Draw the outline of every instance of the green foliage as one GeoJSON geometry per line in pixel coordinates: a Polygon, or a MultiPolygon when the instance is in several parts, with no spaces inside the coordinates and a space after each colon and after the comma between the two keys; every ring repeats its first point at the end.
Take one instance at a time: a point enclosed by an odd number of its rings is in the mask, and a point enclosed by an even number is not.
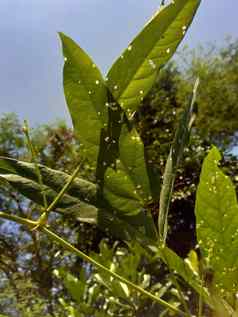
{"type": "Polygon", "coordinates": [[[180,122],[176,131],[175,138],[170,150],[170,152],[166,164],[163,179],[163,185],[161,189],[160,200],[160,206],[159,221],[158,225],[161,238],[165,243],[167,237],[168,225],[167,223],[169,207],[172,196],[172,193],[177,170],[177,169],[185,148],[189,142],[189,138],[193,122],[195,118],[195,106],[196,94],[199,82],[198,83],[198,79],[195,84],[191,100],[181,117],[180,122]]]}
{"type": "Polygon", "coordinates": [[[114,64],[108,74],[108,86],[114,97],[121,106],[130,115],[137,109],[143,99],[152,87],[155,81],[159,69],[171,58],[186,32],[200,3],[200,0],[182,0],[172,2],[167,6],[160,9],[135,39],[131,43],[125,51],[114,64]]]}
{"type": "MultiPolygon", "coordinates": [[[[0,157],[0,178],[42,207],[40,213],[47,213],[49,206],[44,206],[43,197],[54,206],[54,210],[64,215],[65,219],[96,224],[99,228],[125,242],[130,246],[132,241],[140,244],[145,250],[135,244],[132,248],[135,254],[128,254],[128,249],[121,249],[119,257],[115,248],[111,250],[105,244],[101,244],[101,254],[89,256],[49,229],[50,220],[39,217],[37,221],[29,221],[29,214],[22,218],[1,211],[1,217],[28,225],[32,232],[38,230],[46,234],[50,240],[94,265],[97,271],[86,281],[88,273],[93,269],[90,265],[82,268],[80,278],[75,277],[65,269],[57,271],[76,304],[61,300],[68,314],[75,316],[94,315],[133,316],[139,309],[138,301],[151,300],[158,306],[157,313],[166,314],[171,312],[186,316],[191,316],[179,277],[190,286],[199,297],[199,316],[203,308],[203,302],[212,309],[218,301],[224,309],[236,313],[237,267],[235,249],[237,242],[237,201],[233,186],[217,166],[220,156],[216,149],[212,149],[204,163],[196,203],[197,233],[201,256],[200,263],[195,255],[195,251],[191,251],[188,258],[184,260],[166,246],[168,226],[168,214],[175,178],[183,152],[187,145],[194,119],[196,90],[195,86],[191,101],[184,111],[177,129],[165,168],[160,196],[159,210],[154,215],[151,206],[159,203],[156,194],[160,188],[158,167],[153,156],[144,144],[145,136],[138,132],[140,124],[138,108],[154,84],[159,70],[169,59],[182,39],[200,3],[199,0],[178,0],[172,2],[157,13],[112,67],[105,81],[93,62],[80,47],[64,34],[60,34],[65,59],[64,74],[64,89],[76,136],[81,143],[83,159],[93,165],[93,182],[87,181],[79,177],[74,179],[67,173],[58,171],[36,163],[32,164],[0,157]],[[145,257],[162,261],[167,265],[171,279],[168,287],[153,287],[150,283],[150,277],[139,268],[140,260],[145,257]],[[161,299],[170,287],[170,282],[176,286],[177,300],[172,297],[161,299]],[[72,184],[62,196],[61,190],[71,178],[72,184]],[[206,274],[209,269],[212,274],[211,282],[207,282],[206,274]],[[159,225],[156,224],[159,213],[159,225]],[[146,290],[150,286],[152,290],[146,290]]],[[[29,146],[31,141],[27,134],[29,146]]],[[[34,163],[36,158],[32,152],[34,163]]]]}
{"type": "Polygon", "coordinates": [[[106,173],[104,194],[113,207],[119,210],[125,214],[133,215],[139,213],[146,200],[151,199],[149,181],[147,175],[146,167],[144,159],[144,147],[139,135],[135,129],[130,132],[129,133],[126,128],[122,132],[119,145],[120,155],[120,159],[117,160],[117,165],[116,170],[108,169],[106,173]]]}
{"type": "MultiPolygon", "coordinates": [[[[237,143],[237,109],[238,59],[238,43],[236,39],[226,41],[223,48],[219,48],[213,45],[190,51],[187,49],[181,54],[183,61],[179,63],[185,66],[185,71],[183,77],[190,79],[198,76],[200,79],[200,91],[197,100],[199,110],[196,122],[197,132],[201,137],[224,149],[230,148],[237,143]]],[[[178,102],[183,103],[186,97],[186,93],[191,89],[191,84],[187,81],[181,78],[179,86],[178,102]]]]}
{"type": "MultiPolygon", "coordinates": [[[[92,267],[87,266],[81,269],[78,277],[74,276],[64,269],[58,270],[54,273],[62,279],[70,295],[75,301],[64,301],[60,300],[66,310],[73,310],[76,315],[83,316],[98,316],[99,312],[103,312],[106,316],[110,315],[115,316],[133,316],[137,315],[144,316],[157,316],[158,312],[163,313],[168,312],[155,303],[150,301],[140,293],[131,289],[125,284],[118,281],[104,272],[92,267]],[[92,270],[92,274],[88,278],[86,273],[92,270]]],[[[95,259],[114,272],[116,272],[145,289],[152,289],[158,297],[169,298],[171,302],[179,306],[179,297],[167,274],[163,278],[156,282],[153,272],[148,272],[148,267],[140,265],[144,262],[148,264],[152,264],[159,268],[158,263],[153,257],[137,244],[130,245],[129,249],[115,243],[112,248],[109,248],[105,240],[100,243],[100,253],[91,255],[95,259]]]]}
{"type": "Polygon", "coordinates": [[[99,150],[101,130],[107,126],[107,110],[106,106],[107,98],[107,90],[100,72],[94,63],[80,47],[68,37],[61,33],[60,36],[62,42],[65,59],[64,74],[64,86],[65,96],[71,116],[76,136],[80,137],[81,147],[83,143],[84,150],[88,159],[95,164],[97,160],[99,150]]]}
{"type": "Polygon", "coordinates": [[[221,156],[217,149],[213,147],[204,161],[201,174],[200,181],[197,192],[196,203],[197,233],[199,246],[200,246],[204,261],[204,266],[211,269],[212,279],[210,288],[221,296],[232,299],[233,293],[233,303],[235,300],[235,294],[237,290],[238,272],[237,254],[236,253],[238,241],[238,207],[236,193],[233,185],[230,179],[222,171],[218,166],[221,156]]]}

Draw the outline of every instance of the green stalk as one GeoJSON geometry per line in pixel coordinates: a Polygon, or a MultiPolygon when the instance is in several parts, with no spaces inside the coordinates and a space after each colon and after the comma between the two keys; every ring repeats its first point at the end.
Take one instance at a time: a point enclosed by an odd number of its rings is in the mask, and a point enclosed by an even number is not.
{"type": "Polygon", "coordinates": [[[0,211],[0,218],[3,218],[8,220],[13,221],[20,224],[24,225],[32,229],[33,227],[37,225],[37,222],[35,221],[33,221],[29,219],[24,218],[14,215],[12,215],[2,211],[0,211]]]}
{"type": "Polygon", "coordinates": [[[47,216],[50,212],[57,204],[61,199],[63,196],[67,191],[76,177],[80,170],[81,164],[78,164],[76,168],[71,176],[67,182],[55,198],[52,203],[48,206],[46,210],[46,211],[47,216]]]}
{"type": "Polygon", "coordinates": [[[34,147],[31,141],[30,135],[29,132],[29,126],[27,120],[24,120],[24,124],[23,131],[25,135],[27,142],[28,147],[31,153],[32,158],[32,162],[34,163],[38,179],[39,184],[41,188],[43,199],[44,207],[46,210],[48,205],[46,195],[44,191],[44,186],[42,177],[38,164],[37,159],[37,155],[34,147]]]}
{"type": "MultiPolygon", "coordinates": [[[[81,251],[65,240],[44,226],[40,227],[37,227],[40,231],[44,233],[54,242],[61,245],[65,249],[70,251],[74,253],[80,257],[84,260],[92,264],[101,270],[107,273],[116,279],[124,283],[130,287],[163,306],[167,308],[171,311],[179,314],[186,317],[191,317],[186,313],[180,310],[169,303],[151,293],[147,291],[118,274],[112,271],[81,251]]],[[[37,222],[33,221],[20,217],[8,214],[4,212],[0,212],[0,217],[13,221],[31,228],[34,228],[37,224],[37,222]]]]}
{"type": "Polygon", "coordinates": [[[168,230],[168,218],[169,208],[172,196],[177,169],[181,160],[183,153],[184,149],[187,145],[189,141],[189,138],[193,122],[194,122],[196,114],[195,104],[197,89],[199,85],[199,79],[197,79],[194,85],[193,91],[191,95],[190,101],[187,106],[182,115],[176,131],[173,143],[170,150],[166,164],[164,173],[163,178],[163,182],[160,195],[160,201],[158,221],[158,226],[160,238],[160,242],[162,245],[166,243],[167,234],[168,230]]]}
{"type": "Polygon", "coordinates": [[[178,309],[172,305],[151,293],[145,290],[139,286],[131,282],[125,278],[118,274],[112,271],[95,260],[78,249],[73,246],[73,245],[66,241],[50,230],[43,226],[40,230],[48,235],[49,238],[53,241],[61,245],[62,246],[66,249],[76,254],[84,260],[92,264],[98,268],[99,269],[109,274],[116,279],[124,283],[133,289],[148,297],[154,301],[167,308],[174,312],[181,314],[183,316],[191,316],[178,309]]]}
{"type": "Polygon", "coordinates": [[[45,211],[40,217],[38,220],[37,225],[33,230],[34,230],[41,226],[44,226],[47,222],[49,214],[62,198],[63,196],[67,191],[71,185],[75,178],[79,172],[81,165],[82,164],[78,164],[78,165],[69,179],[57,195],[51,204],[47,207],[45,211]]]}
{"type": "Polygon", "coordinates": [[[46,195],[44,191],[44,186],[42,176],[38,165],[36,152],[31,140],[29,133],[29,126],[27,121],[25,119],[24,124],[23,131],[25,135],[27,140],[27,144],[31,153],[33,164],[34,162],[36,173],[37,173],[38,181],[42,191],[44,207],[45,208],[45,212],[43,213],[38,221],[38,225],[46,224],[49,214],[61,199],[66,192],[67,191],[77,175],[80,169],[80,164],[78,165],[70,178],[55,198],[53,202],[48,206],[46,195]]]}

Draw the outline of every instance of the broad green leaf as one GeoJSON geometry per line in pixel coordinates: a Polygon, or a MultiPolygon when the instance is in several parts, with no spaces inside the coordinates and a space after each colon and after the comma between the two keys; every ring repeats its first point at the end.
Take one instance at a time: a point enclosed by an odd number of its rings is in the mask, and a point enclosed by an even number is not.
{"type": "Polygon", "coordinates": [[[212,302],[209,294],[207,290],[207,289],[202,286],[202,282],[199,278],[198,276],[183,259],[178,256],[177,254],[167,247],[162,247],[164,248],[159,248],[158,253],[159,256],[163,261],[168,266],[171,271],[176,273],[180,276],[195,290],[202,296],[204,301],[211,306],[212,306],[212,302]]]}
{"type": "Polygon", "coordinates": [[[157,237],[157,232],[152,218],[150,214],[146,214],[146,212],[143,208],[146,200],[151,199],[150,194],[150,186],[147,174],[144,157],[144,146],[138,134],[135,129],[130,132],[129,133],[125,127],[120,138],[120,160],[117,160],[117,164],[116,169],[109,168],[106,172],[104,187],[104,196],[112,208],[119,213],[121,217],[126,217],[126,221],[131,223],[132,226],[135,226],[134,219],[141,219],[142,221],[140,227],[144,235],[155,240],[157,237]]]}
{"type": "Polygon", "coordinates": [[[238,289],[238,258],[237,254],[238,246],[238,207],[235,189],[229,177],[226,176],[218,166],[221,156],[217,148],[213,147],[205,159],[203,165],[196,197],[196,210],[197,236],[200,248],[205,261],[213,272],[213,286],[220,295],[225,295],[225,292],[232,294],[236,293],[238,289]]]}
{"type": "Polygon", "coordinates": [[[121,133],[121,129],[124,122],[124,114],[121,108],[113,99],[112,95],[109,92],[108,95],[109,102],[107,103],[108,113],[108,122],[107,129],[103,129],[101,135],[99,154],[98,156],[96,174],[96,180],[101,192],[103,191],[104,182],[106,170],[110,167],[115,165],[116,160],[119,156],[119,141],[121,133]]]}
{"type": "Polygon", "coordinates": [[[109,202],[112,207],[120,211],[125,215],[133,215],[138,214],[141,210],[143,206],[143,202],[136,190],[134,184],[128,175],[121,169],[114,170],[110,168],[107,170],[104,189],[104,196],[109,202]]]}
{"type": "Polygon", "coordinates": [[[118,159],[116,169],[109,168],[106,173],[104,189],[104,194],[106,198],[114,208],[121,211],[125,214],[130,215],[138,213],[143,206],[145,201],[151,198],[150,193],[150,186],[147,173],[144,156],[144,146],[136,130],[134,129],[129,132],[125,126],[120,137],[120,146],[119,150],[120,154],[120,159],[118,159]]]}
{"type": "MultiPolygon", "coordinates": [[[[38,183],[38,177],[35,168],[35,164],[21,161],[5,157],[0,157],[0,174],[9,174],[18,175],[38,183]]],[[[77,177],[73,182],[68,191],[71,196],[78,199],[82,201],[88,202],[94,205],[96,204],[96,186],[92,183],[81,178],[77,177]]],[[[67,182],[71,176],[67,174],[58,170],[55,170],[39,164],[38,166],[42,177],[43,184],[57,192],[59,192],[67,182]]]]}
{"type": "Polygon", "coordinates": [[[180,42],[181,42],[186,32],[201,1],[199,0],[174,0],[167,6],[162,8],[158,12],[145,27],[141,32],[132,42],[114,64],[108,74],[108,85],[115,99],[121,106],[125,110],[130,114],[137,109],[138,106],[149,91],[154,83],[159,69],[171,58],[180,42]]]}
{"type": "Polygon", "coordinates": [[[106,105],[107,101],[107,90],[102,76],[100,72],[89,56],[71,39],[62,33],[60,33],[63,49],[63,53],[65,58],[64,73],[64,87],[65,97],[72,120],[76,137],[80,140],[84,152],[87,158],[92,164],[96,164],[99,150],[100,138],[102,129],[107,126],[107,109],[106,105]]]}
{"type": "Polygon", "coordinates": [[[187,145],[189,141],[189,138],[193,122],[194,122],[196,109],[195,108],[195,103],[197,90],[199,83],[198,78],[195,83],[191,99],[189,103],[181,117],[179,124],[176,131],[174,140],[167,160],[163,177],[163,182],[160,195],[160,207],[158,221],[159,233],[162,240],[164,242],[166,241],[168,226],[168,216],[169,208],[173,190],[174,183],[178,166],[181,160],[183,153],[184,149],[187,145]]]}
{"type": "MultiPolygon", "coordinates": [[[[99,212],[97,207],[96,188],[94,184],[79,178],[76,178],[69,189],[57,206],[55,211],[64,214],[74,216],[80,221],[97,224],[103,230],[108,231],[118,239],[127,240],[138,239],[141,244],[145,236],[154,239],[153,222],[150,216],[141,212],[136,216],[125,218],[120,218],[119,212],[114,213],[110,212],[111,206],[104,202],[100,202],[101,208],[99,212]]],[[[38,178],[36,173],[34,164],[15,160],[10,158],[0,157],[0,178],[8,182],[11,186],[22,194],[36,203],[43,206],[43,201],[42,190],[38,183],[38,178]]],[[[54,170],[39,164],[41,174],[48,203],[52,202],[60,190],[67,181],[70,175],[62,172],[54,170]]]]}
{"type": "Polygon", "coordinates": [[[135,129],[129,132],[128,133],[127,128],[125,128],[122,133],[120,140],[120,159],[118,163],[118,169],[123,169],[132,181],[134,185],[135,189],[140,197],[145,200],[151,199],[150,185],[148,180],[147,171],[145,163],[144,150],[144,146],[142,141],[139,135],[135,129]]]}
{"type": "MultiPolygon", "coordinates": [[[[23,195],[34,202],[44,207],[42,191],[44,191],[48,202],[50,203],[54,200],[58,193],[45,185],[42,189],[39,184],[31,180],[17,175],[11,174],[0,174],[0,181],[4,181],[11,185],[15,189],[17,190],[23,195]]],[[[65,193],[62,200],[58,202],[56,206],[54,211],[66,215],[74,216],[78,221],[95,224],[97,223],[98,211],[96,207],[88,204],[77,199],[65,193]]]]}
{"type": "Polygon", "coordinates": [[[116,238],[121,240],[130,241],[137,241],[146,248],[150,248],[150,246],[155,244],[157,238],[157,234],[152,217],[151,215],[144,212],[144,209],[135,215],[130,215],[128,216],[124,215],[119,211],[110,212],[102,208],[99,210],[97,222],[98,226],[104,231],[109,232],[116,238]]]}
{"type": "Polygon", "coordinates": [[[160,192],[161,180],[160,168],[153,163],[149,154],[149,152],[145,147],[145,158],[147,173],[150,185],[150,189],[152,198],[154,202],[158,201],[159,199],[160,192]]]}

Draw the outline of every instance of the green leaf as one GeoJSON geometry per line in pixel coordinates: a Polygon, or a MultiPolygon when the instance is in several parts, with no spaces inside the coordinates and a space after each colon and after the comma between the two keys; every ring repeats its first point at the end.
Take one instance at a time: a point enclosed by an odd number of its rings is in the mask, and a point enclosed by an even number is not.
{"type": "Polygon", "coordinates": [[[125,128],[122,133],[120,140],[120,159],[118,163],[118,169],[123,169],[132,181],[134,185],[135,189],[140,197],[145,200],[151,199],[150,185],[148,180],[147,171],[145,163],[144,150],[144,146],[142,141],[135,128],[128,133],[127,128],[125,128]]]}
{"type": "Polygon", "coordinates": [[[165,242],[166,241],[168,226],[168,216],[169,208],[173,190],[174,183],[178,166],[182,157],[184,149],[187,145],[189,141],[190,132],[191,132],[192,125],[195,119],[195,103],[197,90],[199,83],[198,78],[195,83],[191,99],[189,103],[181,117],[179,124],[176,131],[174,140],[167,160],[163,177],[163,182],[161,191],[160,196],[160,207],[158,221],[159,233],[162,241],[165,242]]]}
{"type": "Polygon", "coordinates": [[[154,83],[159,69],[171,58],[180,42],[181,42],[186,32],[201,1],[199,0],[174,0],[167,6],[162,8],[151,20],[137,37],[133,41],[114,64],[108,74],[108,86],[114,96],[115,100],[119,102],[122,108],[130,114],[137,109],[138,106],[149,91],[154,83]]]}
{"type": "Polygon", "coordinates": [[[102,76],[100,72],[89,56],[71,39],[62,33],[60,33],[63,49],[63,53],[65,58],[64,73],[64,88],[65,96],[73,124],[76,137],[80,140],[85,155],[92,164],[96,164],[99,150],[100,138],[102,129],[107,126],[107,109],[106,105],[107,101],[107,90],[102,76]]]}
{"type": "Polygon", "coordinates": [[[146,200],[151,199],[150,188],[144,157],[144,146],[136,130],[134,129],[129,132],[125,126],[120,137],[120,159],[118,159],[116,169],[109,168],[106,173],[104,189],[104,195],[111,205],[111,206],[127,215],[131,215],[139,213],[146,200]]]}
{"type": "MultiPolygon", "coordinates": [[[[35,164],[21,161],[5,157],[0,157],[0,174],[9,174],[18,175],[22,177],[33,181],[38,183],[38,176],[35,169],[35,164]]],[[[96,204],[96,186],[92,183],[78,177],[73,181],[67,193],[71,196],[82,201],[87,202],[94,205],[96,204]]],[[[42,178],[43,184],[57,192],[59,192],[67,182],[71,176],[61,171],[52,169],[40,164],[38,165],[42,178]]]]}
{"type": "MultiPolygon", "coordinates": [[[[135,219],[141,219],[140,228],[142,236],[150,238],[155,241],[157,237],[157,232],[151,215],[143,208],[147,199],[151,199],[150,192],[150,186],[147,174],[144,157],[144,146],[138,134],[135,129],[129,132],[124,127],[120,140],[120,160],[117,160],[117,165],[116,169],[108,168],[105,176],[104,193],[103,191],[104,196],[114,210],[121,218],[125,217],[125,221],[135,227],[135,219]]],[[[131,233],[131,226],[129,232],[131,233]]]]}
{"type": "MultiPolygon", "coordinates": [[[[68,191],[68,192],[58,204],[55,211],[67,215],[75,216],[79,221],[96,224],[104,231],[108,231],[114,236],[119,239],[126,240],[131,240],[135,239],[142,244],[145,236],[154,239],[153,221],[150,216],[142,212],[135,216],[127,218],[120,217],[120,215],[117,211],[113,212],[107,202],[100,201],[100,212],[97,207],[96,188],[95,184],[89,182],[76,177],[68,191]]],[[[38,183],[38,178],[34,164],[3,157],[0,157],[0,179],[7,181],[11,186],[22,194],[36,203],[43,206],[43,201],[42,190],[38,183]]],[[[69,174],[54,170],[42,165],[38,165],[40,170],[44,186],[43,190],[46,194],[48,203],[53,201],[57,194],[71,176],[69,174]]]]}
{"type": "Polygon", "coordinates": [[[189,264],[181,258],[173,251],[167,247],[162,247],[164,248],[159,248],[158,253],[159,256],[172,272],[176,273],[182,277],[193,289],[197,291],[197,293],[201,295],[206,303],[212,306],[212,302],[209,294],[207,290],[207,289],[202,286],[202,282],[197,274],[191,268],[189,264]]]}
{"type": "Polygon", "coordinates": [[[213,271],[213,286],[220,295],[225,295],[224,291],[235,294],[238,288],[238,259],[237,255],[238,243],[238,207],[235,189],[229,177],[224,174],[218,166],[221,156],[216,147],[213,147],[205,159],[203,165],[196,197],[196,207],[197,233],[198,242],[204,259],[207,264],[213,271]]]}
{"type": "Polygon", "coordinates": [[[136,190],[133,182],[132,181],[123,170],[119,169],[115,171],[112,169],[108,169],[106,175],[104,190],[104,195],[112,207],[118,210],[124,214],[122,215],[134,215],[138,214],[141,210],[143,206],[143,202],[140,197],[136,190]]]}
{"type": "Polygon", "coordinates": [[[129,216],[123,215],[119,212],[115,211],[114,213],[106,211],[105,209],[100,209],[100,211],[98,214],[97,225],[104,231],[109,232],[116,238],[121,240],[130,241],[137,241],[147,249],[156,243],[157,235],[153,220],[150,214],[145,213],[142,209],[138,214],[129,216]]]}
{"type": "MultiPolygon", "coordinates": [[[[0,174],[0,180],[4,181],[11,185],[15,189],[17,190],[23,195],[29,199],[43,207],[44,205],[42,191],[43,190],[49,203],[54,200],[58,193],[45,185],[42,189],[39,184],[31,180],[17,175],[11,174],[0,174]]],[[[65,194],[62,199],[57,204],[54,211],[66,215],[74,216],[78,221],[89,223],[96,224],[97,222],[98,211],[96,207],[88,204],[77,199],[67,194],[65,194]]]]}

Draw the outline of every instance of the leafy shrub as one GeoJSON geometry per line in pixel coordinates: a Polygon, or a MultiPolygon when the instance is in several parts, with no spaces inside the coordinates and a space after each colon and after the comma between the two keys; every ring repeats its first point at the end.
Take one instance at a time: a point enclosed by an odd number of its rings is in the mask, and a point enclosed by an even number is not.
{"type": "MultiPolygon", "coordinates": [[[[117,273],[111,266],[113,262],[112,256],[110,268],[106,259],[90,257],[50,230],[47,220],[51,211],[70,216],[80,221],[96,225],[121,240],[140,244],[150,254],[161,259],[168,267],[171,272],[175,272],[191,287],[199,294],[198,316],[202,315],[203,303],[213,309],[217,304],[223,315],[235,314],[236,305],[237,281],[236,246],[238,242],[237,225],[237,203],[233,185],[218,166],[220,155],[216,148],[212,148],[204,162],[196,199],[197,235],[201,256],[199,260],[193,250],[185,261],[166,246],[168,227],[168,214],[177,170],[182,158],[183,152],[188,143],[193,123],[196,116],[196,94],[199,82],[196,80],[191,97],[181,116],[167,160],[162,185],[160,181],[160,175],[144,146],[136,127],[136,111],[152,87],[159,70],[171,57],[184,36],[200,3],[200,0],[177,0],[164,7],[156,14],[113,65],[105,80],[96,66],[87,54],[74,42],[64,34],[60,34],[65,59],[64,74],[64,87],[66,99],[73,123],[75,132],[81,143],[80,148],[81,159],[89,161],[95,172],[95,182],[87,181],[77,176],[80,166],[76,168],[72,176],[60,171],[38,164],[34,149],[29,136],[29,130],[26,125],[24,129],[32,157],[32,163],[1,157],[0,162],[1,179],[14,187],[27,197],[42,206],[42,216],[36,221],[19,217],[0,211],[1,217],[26,225],[32,230],[39,230],[47,234],[49,238],[97,267],[100,271],[98,281],[110,292],[117,292],[117,296],[127,300],[133,290],[142,294],[168,310],[180,315],[191,316],[190,311],[175,274],[172,277],[180,297],[178,305],[161,298],[162,294],[153,294],[146,290],[147,284],[137,280],[133,282],[133,276],[122,277],[119,267],[117,273]],[[152,203],[159,200],[159,211],[153,216],[150,207],[152,203]],[[184,313],[180,308],[183,304],[184,313]]],[[[66,272],[59,272],[74,298],[75,285],[80,290],[81,281],[75,279],[66,272]]],[[[133,297],[128,303],[133,305],[133,297]]],[[[83,298],[84,291],[78,294],[83,298]]]]}

